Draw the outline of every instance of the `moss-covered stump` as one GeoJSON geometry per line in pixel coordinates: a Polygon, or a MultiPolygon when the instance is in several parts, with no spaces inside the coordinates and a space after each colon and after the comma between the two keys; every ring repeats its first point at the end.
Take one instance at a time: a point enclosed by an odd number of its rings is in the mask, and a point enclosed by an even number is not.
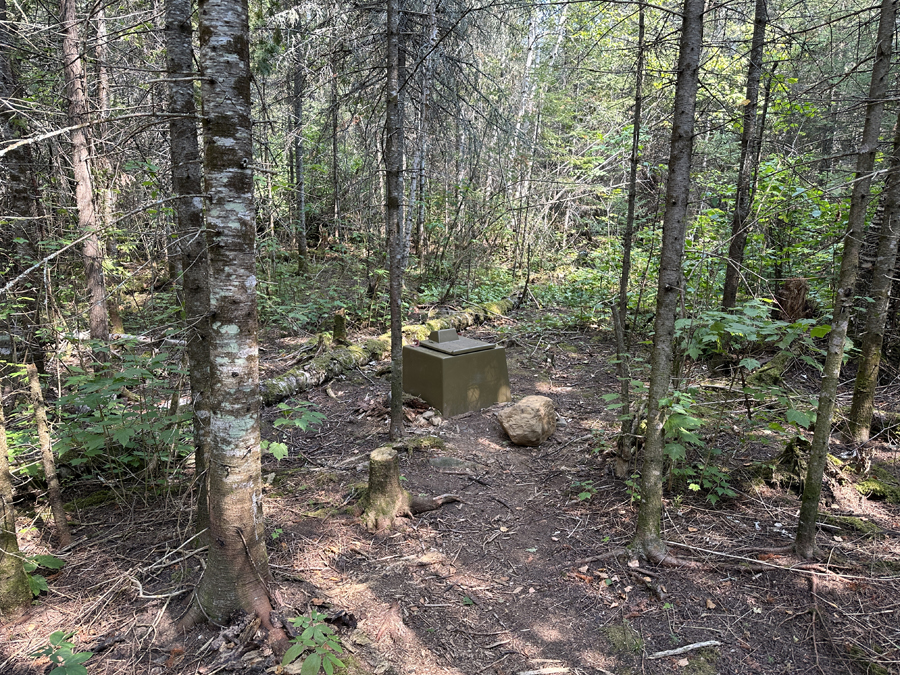
{"type": "Polygon", "coordinates": [[[791,363],[794,357],[792,353],[788,351],[781,351],[766,363],[747,377],[746,381],[748,385],[758,387],[769,387],[777,385],[781,383],[784,372],[791,363]]]}
{"type": "MultiPolygon", "coordinates": [[[[318,386],[348,370],[361,366],[374,359],[380,360],[390,353],[390,334],[386,334],[367,340],[362,345],[353,345],[337,349],[314,358],[309,362],[278,377],[260,383],[260,391],[264,405],[270,406],[313,387],[318,386]]],[[[514,305],[510,299],[497,302],[486,303],[466,311],[431,320],[423,324],[409,325],[402,328],[404,339],[410,341],[427,339],[432,331],[453,328],[459,331],[484,322],[493,317],[503,316],[514,305]]]]}
{"type": "Polygon", "coordinates": [[[342,308],[334,312],[333,323],[333,339],[336,344],[344,345],[348,344],[346,328],[346,311],[342,308]]]}
{"type": "Polygon", "coordinates": [[[873,466],[868,477],[856,484],[855,488],[862,495],[869,499],[876,500],[881,500],[893,504],[900,503],[900,481],[890,473],[879,467],[873,466]]]}
{"type": "Polygon", "coordinates": [[[393,447],[386,446],[375,449],[370,455],[368,488],[359,506],[363,523],[371,531],[380,531],[392,528],[397,518],[412,515],[410,507],[412,496],[400,486],[399,462],[398,453],[393,447]]]}

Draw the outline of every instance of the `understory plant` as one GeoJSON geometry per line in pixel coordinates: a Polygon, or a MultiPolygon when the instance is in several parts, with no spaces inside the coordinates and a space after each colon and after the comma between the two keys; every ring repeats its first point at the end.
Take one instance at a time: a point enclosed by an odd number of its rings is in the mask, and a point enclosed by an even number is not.
{"type": "Polygon", "coordinates": [[[307,654],[301,666],[301,675],[316,675],[322,670],[328,675],[332,675],[335,668],[344,668],[344,663],[336,656],[343,653],[343,648],[338,637],[330,626],[324,622],[325,615],[312,610],[310,616],[301,616],[290,619],[291,625],[303,631],[291,640],[293,644],[286,652],[282,660],[282,667],[297,661],[302,655],[307,654]]]}
{"type": "Polygon", "coordinates": [[[75,645],[67,640],[74,634],[56,630],[49,638],[48,644],[30,654],[31,658],[47,657],[55,667],[48,675],[87,675],[88,671],[83,664],[93,656],[93,652],[73,652],[75,645]]]}

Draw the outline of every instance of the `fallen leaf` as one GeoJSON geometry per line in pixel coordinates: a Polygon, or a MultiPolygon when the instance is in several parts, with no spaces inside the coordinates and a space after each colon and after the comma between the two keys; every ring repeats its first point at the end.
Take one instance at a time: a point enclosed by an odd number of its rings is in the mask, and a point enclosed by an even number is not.
{"type": "Polygon", "coordinates": [[[588,572],[589,566],[587,565],[582,566],[584,567],[579,568],[579,572],[586,574],[588,572]]]}
{"type": "Polygon", "coordinates": [[[716,604],[711,600],[710,599],[706,599],[706,608],[712,610],[716,608],[716,604]]]}
{"type": "Polygon", "coordinates": [[[686,658],[682,658],[676,662],[676,665],[680,667],[685,667],[689,665],[689,660],[686,658]]]}
{"type": "Polygon", "coordinates": [[[531,594],[535,593],[536,592],[534,588],[532,587],[531,586],[528,590],[528,593],[531,594]]]}
{"type": "Polygon", "coordinates": [[[698,528],[694,527],[688,527],[688,531],[692,533],[697,532],[698,530],[698,528]]]}
{"type": "Polygon", "coordinates": [[[633,559],[628,561],[627,566],[630,568],[636,568],[640,566],[640,564],[638,560],[637,559],[633,559]]]}

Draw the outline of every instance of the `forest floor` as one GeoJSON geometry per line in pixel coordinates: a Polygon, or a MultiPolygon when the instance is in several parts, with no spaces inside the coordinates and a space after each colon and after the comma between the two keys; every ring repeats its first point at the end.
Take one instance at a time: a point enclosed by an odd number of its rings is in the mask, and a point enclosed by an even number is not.
{"type": "MultiPolygon", "coordinates": [[[[629,555],[604,555],[630,544],[638,508],[631,487],[612,476],[609,454],[617,422],[602,396],[618,390],[610,334],[589,329],[547,330],[526,314],[467,331],[465,335],[494,342],[506,337],[513,399],[536,393],[553,399],[562,422],[553,436],[536,449],[512,446],[495,417],[501,405],[445,420],[437,427],[410,408],[407,429],[411,436],[435,435],[444,443],[400,453],[404,485],[415,494],[457,494],[460,499],[386,534],[368,533],[347,509],[367,475],[367,453],[388,442],[385,401],[389,385],[376,362],[305,394],[327,417],[322,426],[304,432],[271,426],[279,411],[264,412],[264,436],[287,441],[292,454],[278,463],[270,454],[264,461],[265,505],[275,592],[286,618],[316,610],[333,617],[353,673],[507,675],[570,673],[900,673],[900,505],[863,498],[853,487],[858,478],[846,471],[830,481],[823,513],[853,517],[819,530],[820,557],[812,568],[791,556],[766,551],[792,542],[800,500],[794,492],[747,478],[755,462],[772,462],[786,441],[758,419],[748,420],[740,395],[720,395],[728,380],[710,388],[709,416],[700,433],[728,469],[738,496],[714,506],[688,490],[673,489],[666,495],[663,531],[673,553],[701,563],[692,568],[654,567],[629,555]],[[657,659],[655,653],[709,641],[719,644],[657,659]]],[[[202,554],[189,543],[191,505],[187,493],[94,506],[73,514],[77,545],[66,554],[67,566],[49,578],[50,590],[21,618],[0,625],[0,674],[22,675],[48,672],[48,660],[28,658],[56,630],[72,631],[75,650],[97,652],[86,664],[90,674],[282,673],[268,648],[210,626],[200,626],[173,647],[162,649],[157,635],[182,609],[200,575],[202,554]]],[[[876,443],[874,467],[900,478],[897,440],[876,443]]],[[[30,552],[48,551],[48,531],[36,527],[21,544],[30,552]]],[[[275,342],[265,354],[284,355],[291,345],[275,342]]],[[[277,360],[264,362],[264,377],[277,374],[277,360]]]]}

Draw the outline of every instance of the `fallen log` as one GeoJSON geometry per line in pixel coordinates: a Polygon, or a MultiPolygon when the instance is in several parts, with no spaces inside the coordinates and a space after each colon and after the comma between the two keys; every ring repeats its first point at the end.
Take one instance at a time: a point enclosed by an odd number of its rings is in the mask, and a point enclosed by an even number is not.
{"type": "MultiPolygon", "coordinates": [[[[338,348],[316,357],[309,362],[260,384],[260,392],[264,406],[270,406],[311,388],[322,384],[345,372],[374,360],[380,360],[390,353],[390,334],[386,333],[378,337],[369,339],[361,344],[338,348]]],[[[422,324],[407,325],[402,328],[405,343],[427,339],[432,331],[453,328],[459,331],[484,322],[494,317],[503,316],[513,305],[511,298],[501,301],[482,304],[468,310],[433,319],[422,324]]]]}

